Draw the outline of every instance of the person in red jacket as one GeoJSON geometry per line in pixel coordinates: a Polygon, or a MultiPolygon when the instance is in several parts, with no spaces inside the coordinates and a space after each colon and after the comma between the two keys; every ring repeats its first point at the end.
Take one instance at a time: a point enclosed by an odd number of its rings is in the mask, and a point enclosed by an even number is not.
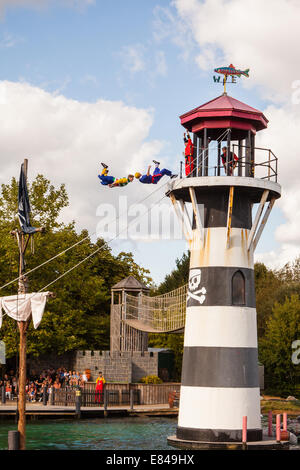
{"type": "Polygon", "coordinates": [[[186,176],[190,176],[189,175],[193,176],[194,164],[193,159],[194,147],[188,131],[184,133],[185,153],[185,172],[186,176]]]}
{"type": "Polygon", "coordinates": [[[222,148],[222,152],[221,156],[223,165],[224,167],[225,173],[231,176],[233,175],[234,170],[237,165],[238,161],[238,156],[237,158],[236,154],[231,151],[229,152],[228,165],[228,172],[227,169],[227,147],[225,146],[223,147],[222,148]]]}

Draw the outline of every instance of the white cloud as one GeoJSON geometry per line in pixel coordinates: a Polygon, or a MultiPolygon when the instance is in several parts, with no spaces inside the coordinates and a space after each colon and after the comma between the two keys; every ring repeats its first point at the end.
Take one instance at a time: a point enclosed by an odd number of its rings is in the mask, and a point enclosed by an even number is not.
{"type": "Polygon", "coordinates": [[[276,253],[276,257],[272,252],[261,255],[269,262],[269,266],[278,267],[300,255],[300,196],[299,181],[300,177],[299,162],[300,153],[297,138],[300,125],[300,105],[293,105],[289,103],[282,107],[270,106],[263,111],[266,116],[269,120],[268,129],[257,134],[257,139],[256,144],[260,147],[270,148],[278,158],[278,180],[282,187],[282,196],[275,204],[280,208],[285,219],[285,223],[278,226],[275,231],[275,238],[281,244],[280,251],[276,253]]]}
{"type": "MultiPolygon", "coordinates": [[[[246,80],[242,82],[248,86],[258,85],[263,87],[263,91],[270,98],[283,101],[290,97],[290,90],[292,81],[300,78],[300,62],[296,59],[300,33],[298,25],[298,20],[300,13],[300,2],[293,0],[252,0],[208,0],[203,1],[195,0],[173,0],[173,4],[177,10],[179,23],[183,23],[193,36],[198,47],[197,62],[200,67],[205,70],[212,70],[217,66],[227,65],[232,63],[239,68],[250,67],[251,85],[246,80]]],[[[177,28],[182,31],[182,24],[177,28]]]]}
{"type": "Polygon", "coordinates": [[[163,50],[153,48],[153,44],[151,43],[144,45],[140,44],[132,45],[127,45],[122,48],[120,54],[124,69],[133,77],[138,73],[142,73],[145,80],[150,86],[154,86],[155,82],[158,77],[167,77],[168,68],[165,53],[163,50]]]}
{"type": "Polygon", "coordinates": [[[184,21],[178,20],[178,18],[168,7],[164,7],[157,5],[153,11],[153,37],[155,42],[159,43],[169,38],[174,44],[180,48],[180,56],[186,60],[190,57],[193,52],[194,44],[193,36],[188,26],[184,21]]]}
{"type": "Polygon", "coordinates": [[[283,244],[279,252],[271,251],[263,253],[255,253],[255,262],[261,262],[265,264],[270,268],[276,270],[282,268],[286,264],[294,260],[298,257],[300,253],[298,248],[292,245],[287,244],[283,244]]]}
{"type": "Polygon", "coordinates": [[[29,180],[33,180],[37,173],[42,173],[56,185],[65,183],[70,197],[70,207],[65,210],[64,220],[75,220],[78,228],[87,228],[93,233],[98,222],[96,211],[100,204],[109,203],[117,207],[119,195],[128,195],[128,205],[135,203],[149,193],[150,189],[136,180],[124,189],[116,188],[110,189],[101,185],[97,176],[101,168],[100,161],[109,164],[110,174],[117,177],[125,176],[132,172],[138,171],[143,172],[152,159],[157,159],[164,143],[147,139],[153,120],[153,111],[126,106],[123,102],[100,100],[94,103],[78,102],[24,83],[17,83],[2,81],[0,85],[0,117],[2,124],[0,131],[1,152],[0,157],[0,183],[8,183],[13,175],[18,178],[20,166],[24,158],[29,158],[29,180]]]}

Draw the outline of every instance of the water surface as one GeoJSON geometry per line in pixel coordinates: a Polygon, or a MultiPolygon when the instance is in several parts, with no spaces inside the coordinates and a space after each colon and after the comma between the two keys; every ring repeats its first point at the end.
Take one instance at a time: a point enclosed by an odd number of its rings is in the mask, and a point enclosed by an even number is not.
{"type": "MultiPolygon", "coordinates": [[[[27,437],[26,442],[26,449],[31,450],[170,450],[174,449],[167,444],[167,437],[176,434],[177,417],[172,418],[170,417],[163,418],[159,417],[129,417],[127,418],[113,418],[80,420],[78,421],[62,419],[28,422],[26,428],[27,437]]],[[[15,423],[2,421],[0,424],[0,450],[7,450],[8,431],[18,429],[15,423]]],[[[262,420],[263,429],[266,431],[267,427],[267,419],[265,416],[262,420]]],[[[291,446],[291,449],[300,450],[300,444],[296,446],[291,446]]],[[[293,426],[300,426],[295,419],[293,426]]]]}

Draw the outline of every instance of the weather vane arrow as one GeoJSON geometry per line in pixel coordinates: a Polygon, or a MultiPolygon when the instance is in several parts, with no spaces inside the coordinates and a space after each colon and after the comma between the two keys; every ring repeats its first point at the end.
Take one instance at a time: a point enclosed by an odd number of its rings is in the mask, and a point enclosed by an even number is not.
{"type": "MultiPolygon", "coordinates": [[[[249,77],[249,68],[245,70],[240,70],[235,68],[233,64],[231,64],[227,67],[223,67],[215,68],[214,71],[215,72],[224,76],[223,80],[224,88],[224,93],[226,93],[226,85],[228,77],[229,76],[233,77],[232,78],[232,83],[236,83],[235,79],[238,77],[240,78],[242,76],[249,77]]],[[[220,82],[220,77],[215,77],[216,76],[213,77],[215,82],[220,82]]]]}

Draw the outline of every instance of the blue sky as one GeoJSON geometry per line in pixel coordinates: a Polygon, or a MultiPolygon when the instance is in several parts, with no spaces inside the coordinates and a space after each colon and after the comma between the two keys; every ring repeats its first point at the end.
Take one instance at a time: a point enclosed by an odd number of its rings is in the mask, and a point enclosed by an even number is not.
{"type": "MultiPolygon", "coordinates": [[[[61,149],[56,149],[51,157],[47,151],[47,138],[35,143],[38,156],[33,158],[30,174],[41,172],[57,183],[67,181],[67,186],[74,195],[67,217],[74,218],[81,229],[85,223],[92,232],[94,228],[96,207],[101,200],[110,201],[109,189],[100,187],[97,180],[98,162],[114,159],[115,170],[125,171],[127,161],[141,171],[152,157],[164,162],[165,166],[177,171],[183,147],[179,115],[221,94],[223,85],[213,83],[213,67],[228,65],[228,57],[237,57],[235,34],[230,42],[224,34],[224,43],[219,37],[218,28],[212,18],[222,1],[174,0],[116,0],[110,3],[99,0],[56,1],[14,0],[10,2],[1,0],[2,16],[0,26],[0,54],[1,58],[0,81],[18,84],[18,92],[9,86],[8,96],[19,93],[24,101],[20,119],[32,119],[32,134],[37,141],[42,133],[39,128],[40,117],[32,118],[25,94],[32,93],[31,101],[40,99],[39,89],[47,93],[41,99],[57,105],[57,97],[61,97],[62,107],[69,106],[79,110],[76,117],[71,114],[60,118],[53,128],[53,138],[59,128],[72,130],[71,116],[76,118],[76,127],[89,104],[92,115],[101,105],[103,127],[96,128],[94,137],[89,134],[86,146],[82,136],[79,150],[75,148],[73,168],[72,149],[61,139],[61,149]],[[214,39],[201,38],[193,21],[205,3],[208,26],[216,31],[214,39]],[[113,137],[122,139],[117,156],[110,150],[109,141],[113,137]],[[89,205],[89,209],[82,207],[77,199],[80,179],[84,180],[81,197],[89,205]],[[132,119],[132,136],[130,128],[123,128],[127,113],[132,119]],[[89,160],[92,165],[85,179],[84,170],[89,160]],[[53,163],[58,161],[57,174],[53,173],[53,163]],[[209,51],[213,43],[213,54],[209,51]]],[[[264,111],[278,120],[278,107],[285,111],[287,100],[279,85],[273,86],[264,81],[264,75],[254,59],[255,54],[251,50],[236,65],[242,68],[250,65],[250,78],[238,81],[237,85],[228,85],[228,92],[236,98],[264,111]]],[[[155,281],[160,282],[175,266],[175,258],[181,256],[186,247],[185,241],[130,242],[112,243],[114,251],[125,249],[134,250],[136,261],[150,270],[155,281]]],[[[273,263],[285,241],[283,236],[275,237],[276,230],[287,222],[290,213],[287,204],[285,209],[279,206],[274,208],[258,248],[264,261],[273,263]]],[[[6,146],[2,148],[2,168],[4,163],[8,170],[0,172],[0,183],[4,182],[15,166],[15,176],[19,171],[19,162],[22,157],[22,143],[10,155],[9,166],[5,156],[6,146]]],[[[45,108],[44,121],[47,128],[48,104],[37,109],[42,113],[45,108]]],[[[136,203],[137,193],[130,189],[130,200],[136,203]]],[[[34,152],[28,142],[24,146],[24,152],[34,152]]],[[[8,126],[13,124],[17,118],[12,112],[8,126]]],[[[236,8],[236,2],[229,0],[228,8],[236,8]]],[[[272,148],[272,133],[266,146],[272,148]]],[[[298,241],[292,240],[294,254],[298,241]]],[[[118,193],[114,193],[113,202],[117,201],[118,193]]],[[[7,142],[7,135],[2,134],[2,140],[7,142]]],[[[51,147],[51,135],[47,135],[51,147]]],[[[298,77],[291,74],[290,80],[298,77]]]]}

